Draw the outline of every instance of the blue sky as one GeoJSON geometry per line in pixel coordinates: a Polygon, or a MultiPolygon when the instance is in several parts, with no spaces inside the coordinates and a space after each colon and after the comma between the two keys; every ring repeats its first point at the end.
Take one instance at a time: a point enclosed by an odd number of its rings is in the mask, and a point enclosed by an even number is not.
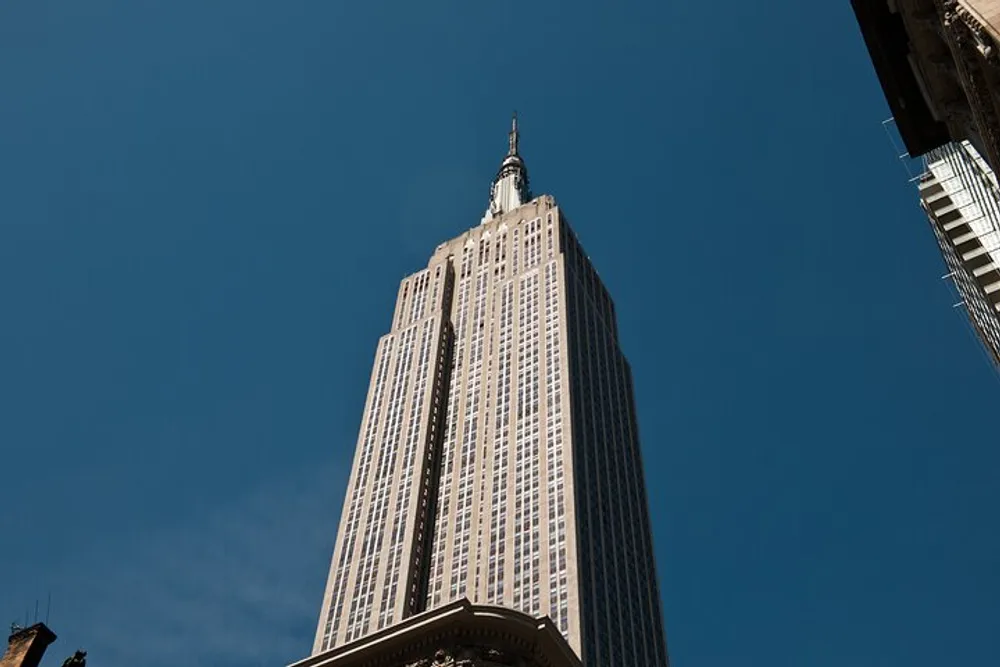
{"type": "Polygon", "coordinates": [[[300,0],[12,0],[0,4],[0,508],[0,621],[15,620],[52,592],[51,625],[60,636],[44,665],[52,667],[82,645],[99,666],[281,666],[308,653],[377,337],[386,331],[399,278],[423,266],[435,244],[476,224],[505,144],[510,111],[518,109],[534,190],[556,195],[617,301],[623,346],[634,367],[670,653],[678,667],[995,664],[1000,654],[1000,534],[995,530],[1000,457],[995,426],[1000,385],[954,302],[929,230],[880,122],[889,115],[847,2],[643,2],[304,2],[300,0]]]}

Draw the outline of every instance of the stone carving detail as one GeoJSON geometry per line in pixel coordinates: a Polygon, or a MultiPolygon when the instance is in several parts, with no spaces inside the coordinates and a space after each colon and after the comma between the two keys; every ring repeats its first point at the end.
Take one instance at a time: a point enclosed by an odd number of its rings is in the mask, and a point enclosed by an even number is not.
{"type": "Polygon", "coordinates": [[[975,45],[975,49],[990,65],[997,66],[1000,62],[1000,54],[995,41],[986,28],[967,8],[953,0],[951,10],[953,14],[953,18],[961,21],[975,45]]]}
{"type": "Polygon", "coordinates": [[[942,23],[945,27],[949,27],[956,18],[956,14],[957,0],[940,0],[939,13],[942,19],[942,23]]]}
{"type": "Polygon", "coordinates": [[[955,61],[957,71],[966,93],[974,122],[985,145],[987,153],[984,157],[992,164],[996,165],[1000,159],[1000,119],[994,106],[986,78],[988,72],[984,66],[991,67],[996,63],[1000,66],[1000,54],[995,44],[978,20],[955,0],[938,0],[948,43],[955,61]]]}
{"type": "Polygon", "coordinates": [[[75,654],[64,662],[62,667],[86,667],[86,652],[77,650],[75,654]]]}
{"type": "Polygon", "coordinates": [[[452,667],[455,663],[455,661],[451,654],[442,649],[436,652],[432,663],[433,667],[452,667]]]}
{"type": "Polygon", "coordinates": [[[988,65],[995,67],[1000,66],[1000,53],[998,53],[997,45],[990,34],[981,26],[977,24],[973,30],[973,34],[976,42],[976,47],[988,65]]]}
{"type": "Polygon", "coordinates": [[[489,646],[461,646],[437,650],[431,658],[424,658],[408,661],[401,667],[483,667],[487,665],[509,667],[532,667],[534,663],[525,661],[521,656],[489,646]]]}

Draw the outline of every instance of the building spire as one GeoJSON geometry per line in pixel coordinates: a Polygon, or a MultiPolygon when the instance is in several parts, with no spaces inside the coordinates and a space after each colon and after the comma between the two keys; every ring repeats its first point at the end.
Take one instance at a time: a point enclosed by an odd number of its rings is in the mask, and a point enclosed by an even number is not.
{"type": "Polygon", "coordinates": [[[517,156],[519,147],[519,136],[517,120],[517,112],[514,110],[512,120],[512,127],[509,136],[509,146],[508,157],[517,156]]]}
{"type": "Polygon", "coordinates": [[[508,152],[501,165],[491,187],[490,200],[483,222],[515,209],[531,200],[527,168],[519,153],[519,138],[518,119],[516,110],[513,114],[509,136],[508,152]]]}

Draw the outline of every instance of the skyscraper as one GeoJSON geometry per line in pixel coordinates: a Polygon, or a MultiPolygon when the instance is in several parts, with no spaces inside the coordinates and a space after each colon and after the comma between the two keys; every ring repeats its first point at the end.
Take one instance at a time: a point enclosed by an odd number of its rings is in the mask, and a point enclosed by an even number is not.
{"type": "Polygon", "coordinates": [[[928,153],[925,158],[926,168],[919,185],[922,206],[927,214],[952,279],[962,299],[962,304],[976,333],[996,368],[1000,369],[1000,191],[995,173],[969,142],[947,144],[928,153]]]}
{"type": "Polygon", "coordinates": [[[400,285],[390,331],[379,340],[355,456],[313,650],[314,655],[380,631],[414,615],[466,598],[474,604],[503,606],[536,617],[547,616],[586,665],[659,667],[668,664],[659,599],[630,368],[620,349],[613,301],[552,196],[532,197],[515,116],[506,155],[491,188],[489,206],[478,226],[437,247],[426,268],[405,278],[400,285]]]}

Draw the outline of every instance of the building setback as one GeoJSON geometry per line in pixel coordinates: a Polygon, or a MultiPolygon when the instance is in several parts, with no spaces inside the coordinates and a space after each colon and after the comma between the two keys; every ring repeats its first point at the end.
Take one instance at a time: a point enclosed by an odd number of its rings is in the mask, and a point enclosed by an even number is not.
{"type": "Polygon", "coordinates": [[[436,248],[426,268],[405,278],[400,285],[390,331],[379,340],[354,460],[310,663],[317,665],[362,644],[456,604],[471,604],[475,610],[502,607],[545,622],[585,665],[663,667],[668,664],[636,418],[631,367],[620,349],[613,301],[553,197],[531,195],[515,117],[507,152],[491,189],[489,207],[478,226],[436,248]]]}

